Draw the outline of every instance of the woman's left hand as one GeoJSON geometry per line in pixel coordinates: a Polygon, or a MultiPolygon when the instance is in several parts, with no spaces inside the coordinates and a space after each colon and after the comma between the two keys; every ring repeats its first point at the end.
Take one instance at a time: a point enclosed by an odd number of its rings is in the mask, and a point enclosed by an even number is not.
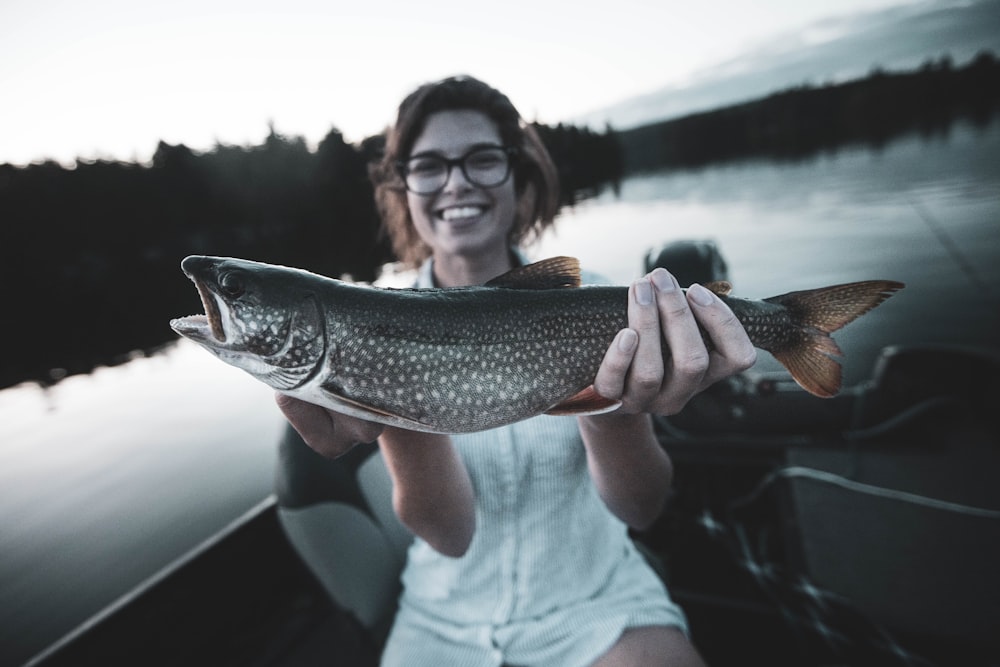
{"type": "Polygon", "coordinates": [[[595,389],[602,397],[622,400],[621,412],[630,414],[645,413],[668,415],[678,413],[693,396],[719,380],[747,369],[756,361],[756,353],[743,327],[726,304],[706,288],[696,284],[683,291],[670,273],[660,267],[630,285],[628,312],[629,328],[620,331],[608,349],[594,382],[595,389]],[[712,344],[712,349],[705,345],[699,325],[704,329],[712,344]],[[661,338],[665,341],[668,357],[664,358],[661,347],[661,338]]]}

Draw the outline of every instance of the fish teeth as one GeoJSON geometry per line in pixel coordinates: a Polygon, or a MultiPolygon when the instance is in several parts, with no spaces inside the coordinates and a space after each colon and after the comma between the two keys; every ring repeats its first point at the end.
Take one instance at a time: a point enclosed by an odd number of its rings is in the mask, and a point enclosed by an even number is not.
{"type": "Polygon", "coordinates": [[[484,208],[480,206],[459,206],[444,209],[441,213],[442,220],[449,221],[474,217],[482,213],[484,208]]]}

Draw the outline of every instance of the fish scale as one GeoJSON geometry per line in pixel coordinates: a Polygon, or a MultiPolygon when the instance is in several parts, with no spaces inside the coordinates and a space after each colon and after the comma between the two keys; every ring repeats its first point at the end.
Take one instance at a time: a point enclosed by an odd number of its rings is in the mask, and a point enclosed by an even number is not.
{"type": "MultiPolygon", "coordinates": [[[[599,397],[591,386],[602,359],[618,331],[627,326],[627,287],[580,286],[578,261],[561,256],[519,268],[478,287],[438,289],[384,289],[353,285],[300,270],[237,259],[191,256],[181,266],[198,287],[206,314],[172,320],[171,327],[227,362],[241,368],[279,391],[353,416],[416,430],[444,433],[472,432],[511,423],[545,412],[570,415],[595,414],[616,409],[619,402],[599,397]]],[[[893,281],[874,280],[790,293],[759,301],[728,296],[728,284],[708,285],[732,310],[755,346],[770,351],[805,389],[819,396],[832,396],[840,389],[839,349],[829,334],[883,302],[904,285],[893,281]]],[[[661,338],[665,360],[670,352],[661,338]]]]}

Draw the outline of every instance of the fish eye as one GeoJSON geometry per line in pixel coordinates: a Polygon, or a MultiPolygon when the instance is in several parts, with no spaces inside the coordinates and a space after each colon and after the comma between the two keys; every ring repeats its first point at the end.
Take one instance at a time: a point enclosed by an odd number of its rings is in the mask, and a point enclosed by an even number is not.
{"type": "Polygon", "coordinates": [[[221,291],[227,296],[231,298],[237,298],[241,296],[245,293],[246,288],[244,279],[239,272],[231,271],[222,274],[218,281],[221,291]]]}

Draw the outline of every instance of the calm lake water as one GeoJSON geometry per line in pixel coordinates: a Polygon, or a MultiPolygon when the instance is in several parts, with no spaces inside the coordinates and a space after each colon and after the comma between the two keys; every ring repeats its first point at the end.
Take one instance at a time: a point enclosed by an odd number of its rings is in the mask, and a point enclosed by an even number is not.
{"type": "MultiPolygon", "coordinates": [[[[837,334],[846,355],[846,383],[863,382],[879,349],[888,344],[957,343],[1000,347],[1000,132],[996,122],[987,132],[957,126],[946,140],[904,139],[877,151],[852,149],[797,163],[750,162],[683,173],[645,175],[625,181],[618,196],[608,193],[564,213],[558,227],[530,252],[536,258],[565,253],[579,257],[585,267],[623,284],[639,275],[645,251],[675,239],[712,238],[721,246],[738,296],[765,297],[787,291],[868,278],[903,280],[909,286],[874,313],[837,334]]],[[[276,442],[283,425],[268,388],[183,341],[159,354],[68,379],[46,390],[27,384],[0,393],[0,667],[18,665],[256,504],[270,492],[276,442]]],[[[759,368],[775,371],[775,362],[763,355],[759,368]]]]}

